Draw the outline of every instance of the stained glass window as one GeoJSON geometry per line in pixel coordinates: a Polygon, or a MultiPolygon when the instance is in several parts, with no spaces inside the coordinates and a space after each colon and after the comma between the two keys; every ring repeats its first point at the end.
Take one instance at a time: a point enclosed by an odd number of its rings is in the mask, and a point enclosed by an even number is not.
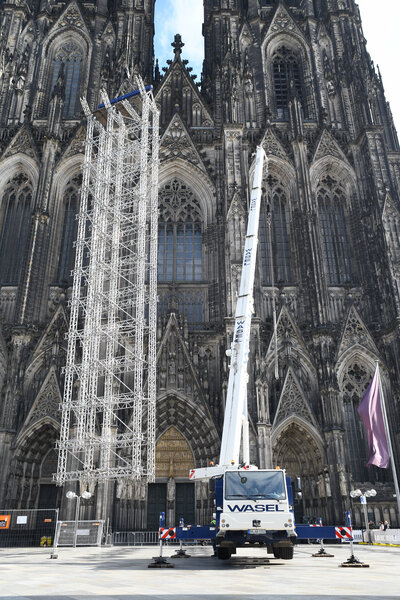
{"type": "Polygon", "coordinates": [[[158,239],[158,282],[182,282],[199,281],[203,280],[202,265],[202,222],[200,206],[192,191],[181,180],[174,179],[160,190],[159,197],[159,210],[160,208],[158,239]]]}
{"type": "Polygon", "coordinates": [[[390,470],[380,468],[373,466],[367,467],[369,452],[365,428],[357,409],[370,382],[373,376],[373,372],[366,368],[359,359],[354,359],[347,367],[344,377],[342,387],[344,406],[344,414],[350,471],[354,480],[358,482],[369,481],[378,481],[383,482],[392,480],[390,470]]]}
{"type": "Polygon", "coordinates": [[[12,179],[6,184],[1,203],[0,218],[1,233],[0,236],[0,278],[2,285],[17,285],[22,274],[24,257],[28,241],[31,222],[32,204],[33,199],[32,186],[27,176],[23,174],[19,174],[12,179]]]}
{"type": "Polygon", "coordinates": [[[358,414],[357,409],[360,401],[367,387],[372,376],[367,371],[359,362],[355,362],[348,367],[343,383],[343,394],[345,423],[349,455],[350,467],[353,478],[357,481],[364,481],[368,479],[368,471],[366,465],[368,458],[368,450],[364,432],[364,426],[358,414]]]}
{"type": "Polygon", "coordinates": [[[56,85],[62,66],[63,64],[63,71],[65,94],[65,100],[63,110],[63,118],[73,118],[79,110],[78,99],[79,93],[81,69],[83,58],[83,51],[70,41],[58,49],[54,58],[55,62],[54,67],[51,84],[51,93],[56,85]]]}
{"type": "Polygon", "coordinates": [[[274,177],[269,175],[266,182],[266,194],[263,199],[260,218],[260,243],[261,257],[262,279],[263,285],[272,285],[272,279],[275,284],[279,282],[287,284],[291,282],[290,242],[289,244],[287,205],[286,196],[283,188],[279,181],[274,177]],[[272,274],[271,269],[273,269],[274,277],[272,278],[272,274]]]}
{"type": "Polygon", "coordinates": [[[288,105],[291,97],[295,93],[301,100],[302,96],[302,90],[300,70],[297,58],[292,51],[283,46],[276,51],[273,57],[273,74],[275,94],[275,100],[277,113],[277,117],[281,119],[288,119],[289,114],[288,109],[288,105]]]}
{"type": "Polygon", "coordinates": [[[339,184],[329,176],[322,180],[318,189],[318,202],[319,220],[327,281],[328,285],[343,285],[351,279],[351,269],[348,238],[345,215],[345,195],[339,184]]]}
{"type": "Polygon", "coordinates": [[[62,239],[60,249],[60,256],[58,270],[58,281],[61,283],[72,283],[71,271],[74,267],[75,255],[74,243],[77,235],[77,227],[78,223],[76,219],[76,215],[79,207],[79,200],[80,188],[82,179],[81,175],[76,175],[66,187],[64,199],[64,214],[62,239]]]}

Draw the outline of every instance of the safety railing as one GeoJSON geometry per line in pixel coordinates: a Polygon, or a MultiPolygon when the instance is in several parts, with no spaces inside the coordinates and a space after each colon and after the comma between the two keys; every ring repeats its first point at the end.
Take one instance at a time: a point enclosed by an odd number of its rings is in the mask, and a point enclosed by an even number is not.
{"type": "Polygon", "coordinates": [[[158,544],[159,538],[158,531],[125,531],[121,532],[113,532],[112,537],[112,544],[122,546],[135,546],[154,545],[158,544]]]}
{"type": "MultiPolygon", "coordinates": [[[[158,545],[159,541],[159,531],[118,531],[112,533],[112,544],[116,546],[137,546],[158,545]]],[[[179,540],[173,539],[167,539],[163,542],[167,545],[179,545],[179,540]]],[[[197,541],[191,541],[190,544],[186,541],[184,545],[196,545],[197,541]]]]}

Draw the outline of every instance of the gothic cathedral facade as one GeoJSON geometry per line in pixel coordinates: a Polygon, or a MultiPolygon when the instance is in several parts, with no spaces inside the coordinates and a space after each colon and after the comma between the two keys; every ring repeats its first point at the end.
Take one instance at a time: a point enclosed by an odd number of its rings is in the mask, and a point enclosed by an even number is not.
{"type": "MultiPolygon", "coordinates": [[[[355,0],[204,0],[205,58],[200,82],[184,57],[184,42],[178,34],[172,41],[171,58],[161,72],[153,51],[155,0],[3,0],[0,13],[0,508],[29,508],[61,506],[64,516],[72,514],[64,493],[51,482],[57,459],[55,446],[59,433],[68,319],[85,128],[79,97],[85,95],[92,110],[97,106],[102,85],[111,98],[131,90],[131,75],[138,72],[153,88],[161,113],[158,267],[158,381],[156,483],[148,485],[115,485],[105,493],[100,487],[82,510],[82,516],[109,518],[118,530],[156,529],[158,512],[165,509],[170,526],[183,516],[186,522],[207,522],[212,512],[206,486],[188,481],[188,469],[218,458],[228,373],[226,350],[230,345],[246,227],[250,180],[256,145],[262,144],[268,157],[260,228],[248,396],[252,461],[264,468],[279,465],[303,481],[302,515],[342,523],[351,487],[372,484],[379,493],[369,505],[371,519],[397,521],[390,470],[366,469],[368,449],[357,406],[380,360],[396,458],[400,456],[400,148],[381,78],[368,53],[355,0]]],[[[357,526],[360,522],[360,505],[352,504],[357,526]]]]}

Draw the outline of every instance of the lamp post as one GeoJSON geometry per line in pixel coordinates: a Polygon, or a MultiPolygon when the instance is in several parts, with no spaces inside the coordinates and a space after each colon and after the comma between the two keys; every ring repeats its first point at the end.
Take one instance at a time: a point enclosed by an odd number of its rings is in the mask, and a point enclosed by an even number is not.
{"type": "Polygon", "coordinates": [[[75,521],[74,528],[73,547],[76,548],[77,539],[78,523],[80,503],[81,498],[84,499],[88,499],[92,496],[91,492],[84,490],[80,496],[71,490],[66,493],[66,498],[71,499],[76,498],[75,521]]]}
{"type": "Polygon", "coordinates": [[[350,494],[351,498],[360,497],[360,501],[363,508],[364,519],[365,521],[366,534],[367,542],[371,542],[369,523],[368,517],[367,504],[367,498],[371,497],[375,497],[377,493],[375,489],[371,489],[363,491],[359,489],[351,490],[350,494]]]}

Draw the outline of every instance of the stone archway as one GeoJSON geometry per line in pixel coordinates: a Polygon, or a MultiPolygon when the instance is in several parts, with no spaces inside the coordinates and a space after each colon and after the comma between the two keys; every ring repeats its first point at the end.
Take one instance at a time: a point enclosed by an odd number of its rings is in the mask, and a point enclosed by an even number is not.
{"type": "Polygon", "coordinates": [[[330,494],[329,474],[324,471],[324,452],[321,440],[317,435],[313,436],[306,426],[302,424],[300,420],[293,419],[279,427],[278,431],[274,432],[272,438],[274,464],[286,469],[287,475],[291,477],[300,477],[302,482],[302,499],[295,503],[297,521],[306,517],[322,517],[325,521],[330,513],[328,505],[330,494]]]}
{"type": "MultiPolygon", "coordinates": [[[[156,471],[156,481],[148,486],[144,482],[140,482],[121,492],[117,486],[114,506],[113,525],[118,530],[140,530],[148,528],[154,530],[154,525],[158,528],[155,517],[156,512],[167,511],[167,486],[169,479],[170,459],[172,455],[172,467],[176,484],[189,483],[189,470],[185,470],[192,460],[196,468],[207,465],[210,460],[216,460],[219,452],[220,441],[215,424],[207,407],[195,392],[194,399],[174,390],[157,399],[156,429],[158,440],[158,463],[156,471]],[[180,458],[173,456],[173,452],[168,452],[166,457],[161,459],[161,451],[163,444],[169,442],[173,439],[183,454],[180,458]],[[150,502],[155,504],[151,526],[148,519],[149,507],[150,502]],[[149,496],[150,486],[158,486],[158,490],[154,487],[154,496],[149,496]],[[190,449],[191,459],[188,458],[187,448],[190,449]],[[162,504],[161,497],[165,499],[162,504]]],[[[209,499],[208,484],[198,480],[194,485],[195,523],[209,523],[212,512],[212,506],[209,499]]],[[[168,524],[172,526],[176,524],[174,520],[180,516],[175,514],[168,524]]],[[[171,503],[173,497],[170,490],[171,503]]],[[[172,507],[176,506],[176,500],[172,507]]]]}
{"type": "Polygon", "coordinates": [[[54,508],[59,505],[60,495],[59,490],[52,481],[52,470],[57,467],[57,456],[54,449],[59,436],[57,425],[51,418],[45,418],[36,422],[21,433],[17,441],[10,472],[7,500],[10,507],[14,508],[54,508]]]}

